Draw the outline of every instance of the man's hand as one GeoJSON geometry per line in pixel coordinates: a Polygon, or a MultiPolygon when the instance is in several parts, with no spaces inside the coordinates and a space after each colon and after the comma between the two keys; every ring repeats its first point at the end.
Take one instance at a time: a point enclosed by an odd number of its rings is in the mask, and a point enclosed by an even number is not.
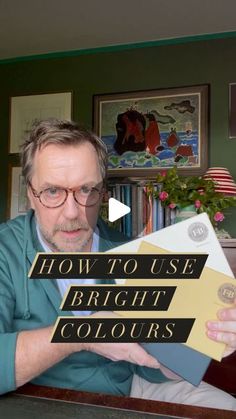
{"type": "Polygon", "coordinates": [[[213,340],[220,342],[226,343],[226,347],[223,357],[227,356],[233,353],[236,349],[236,298],[233,307],[229,308],[225,308],[218,311],[217,315],[219,320],[209,321],[207,323],[207,336],[213,340]]]}
{"type": "MultiPolygon", "coordinates": [[[[157,360],[146,352],[139,344],[134,342],[128,343],[119,343],[121,342],[109,343],[106,342],[102,343],[98,343],[84,343],[82,344],[85,350],[97,353],[98,354],[114,361],[127,361],[142,366],[153,368],[159,368],[160,365],[157,360]]],[[[122,316],[120,316],[111,312],[100,311],[92,314],[90,317],[108,317],[117,318],[122,316]]]]}
{"type": "Polygon", "coordinates": [[[109,359],[113,361],[126,361],[137,364],[137,365],[144,366],[152,368],[158,368],[161,366],[156,359],[150,355],[137,343],[122,343],[116,342],[114,343],[89,343],[85,344],[85,349],[89,351],[94,352],[109,359]]]}

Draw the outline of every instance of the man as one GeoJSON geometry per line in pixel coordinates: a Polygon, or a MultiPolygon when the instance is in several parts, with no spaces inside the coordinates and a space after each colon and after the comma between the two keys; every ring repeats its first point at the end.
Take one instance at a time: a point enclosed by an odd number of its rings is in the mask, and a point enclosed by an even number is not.
{"type": "MultiPolygon", "coordinates": [[[[75,123],[67,121],[48,120],[37,123],[22,148],[22,170],[25,177],[32,210],[25,216],[16,218],[0,226],[0,368],[1,374],[0,393],[11,391],[29,381],[43,385],[114,394],[129,394],[134,397],[141,397],[236,410],[236,401],[230,396],[204,383],[197,388],[181,380],[161,365],[136,343],[50,343],[54,323],[59,315],[72,315],[65,312],[61,313],[59,307],[63,296],[69,284],[69,280],[28,280],[27,275],[37,251],[57,251],[64,252],[101,251],[114,247],[123,241],[123,237],[106,226],[98,217],[106,176],[106,151],[102,142],[93,134],[79,128],[75,123]]],[[[221,321],[216,321],[208,330],[209,337],[226,343],[228,354],[236,348],[236,308],[224,310],[221,314],[221,321]]]]}

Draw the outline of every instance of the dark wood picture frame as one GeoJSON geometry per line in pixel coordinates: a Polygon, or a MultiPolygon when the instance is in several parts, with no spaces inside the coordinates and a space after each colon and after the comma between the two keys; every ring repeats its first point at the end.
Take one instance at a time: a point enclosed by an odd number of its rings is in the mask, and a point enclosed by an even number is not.
{"type": "Polygon", "coordinates": [[[8,176],[8,196],[7,215],[7,219],[14,218],[19,215],[22,215],[26,213],[30,207],[29,201],[27,197],[27,191],[25,183],[24,178],[21,173],[21,169],[20,164],[16,163],[9,163],[8,176]]]}
{"type": "Polygon", "coordinates": [[[231,139],[235,139],[236,137],[236,83],[230,83],[229,86],[229,138],[231,139]]]}
{"type": "Polygon", "coordinates": [[[109,176],[147,177],[154,177],[157,172],[177,165],[178,169],[184,174],[199,175],[204,173],[208,166],[208,85],[193,86],[110,94],[94,95],[93,102],[93,112],[94,130],[107,145],[109,157],[108,162],[108,170],[109,176]]]}

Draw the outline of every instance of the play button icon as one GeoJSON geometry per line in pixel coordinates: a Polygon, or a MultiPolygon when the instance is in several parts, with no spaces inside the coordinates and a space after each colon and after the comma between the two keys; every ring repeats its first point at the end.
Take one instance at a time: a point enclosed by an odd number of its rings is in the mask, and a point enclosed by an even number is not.
{"type": "Polygon", "coordinates": [[[111,222],[113,222],[129,213],[131,211],[130,207],[113,198],[109,198],[108,209],[108,220],[111,222]]]}

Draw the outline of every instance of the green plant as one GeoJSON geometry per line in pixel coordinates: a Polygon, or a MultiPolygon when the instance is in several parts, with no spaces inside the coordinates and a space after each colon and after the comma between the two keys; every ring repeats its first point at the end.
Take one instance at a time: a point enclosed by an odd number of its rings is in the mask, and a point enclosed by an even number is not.
{"type": "Polygon", "coordinates": [[[156,198],[161,200],[163,206],[173,208],[177,207],[182,208],[190,205],[194,205],[197,213],[206,212],[208,215],[214,227],[225,218],[223,212],[228,208],[236,205],[236,198],[224,195],[215,191],[215,183],[213,180],[205,179],[200,176],[179,176],[176,166],[167,171],[163,171],[157,175],[155,182],[149,182],[149,193],[153,195],[156,198]],[[155,183],[161,184],[160,189],[158,192],[153,188],[155,183]]]}

